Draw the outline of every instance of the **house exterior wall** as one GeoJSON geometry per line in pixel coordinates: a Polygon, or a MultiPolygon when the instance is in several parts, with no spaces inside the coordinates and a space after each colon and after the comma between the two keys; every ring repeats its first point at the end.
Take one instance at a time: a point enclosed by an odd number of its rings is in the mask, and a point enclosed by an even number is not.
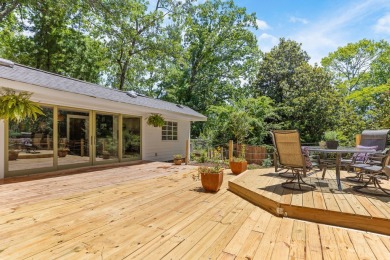
{"type": "Polygon", "coordinates": [[[183,158],[186,154],[186,142],[190,136],[190,129],[191,123],[190,121],[178,120],[177,119],[164,117],[166,121],[172,121],[178,123],[178,140],[162,140],[162,128],[150,126],[146,124],[146,120],[142,120],[143,127],[142,140],[142,160],[161,161],[166,161],[173,160],[173,155],[178,154],[182,154],[183,158]]]}
{"type": "MultiPolygon", "coordinates": [[[[28,91],[33,93],[31,100],[38,103],[48,105],[52,105],[59,108],[72,109],[81,109],[87,111],[97,111],[109,113],[135,116],[141,118],[141,135],[142,140],[141,147],[141,152],[142,160],[160,161],[166,161],[173,160],[173,155],[178,154],[186,155],[186,142],[190,137],[190,131],[191,121],[198,121],[202,119],[183,114],[141,106],[121,103],[67,92],[44,88],[39,86],[4,79],[0,78],[0,85],[22,91],[28,91]],[[162,127],[154,127],[147,125],[145,119],[152,113],[160,113],[168,121],[178,122],[178,140],[172,141],[162,140],[162,127]]],[[[7,135],[4,122],[0,121],[0,179],[10,175],[6,168],[8,161],[8,153],[5,157],[5,146],[9,141],[4,139],[7,135]]]]}
{"type": "Polygon", "coordinates": [[[5,175],[5,139],[5,135],[4,120],[0,120],[0,167],[0,179],[3,179],[5,175]]]}

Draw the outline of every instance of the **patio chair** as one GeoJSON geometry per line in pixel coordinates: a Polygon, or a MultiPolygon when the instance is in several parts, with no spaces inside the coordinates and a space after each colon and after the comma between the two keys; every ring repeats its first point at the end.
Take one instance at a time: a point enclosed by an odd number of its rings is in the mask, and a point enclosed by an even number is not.
{"type": "Polygon", "coordinates": [[[390,155],[388,155],[382,159],[382,164],[381,166],[375,165],[368,166],[360,168],[366,173],[369,178],[369,179],[364,185],[356,186],[353,187],[353,190],[363,193],[371,195],[380,196],[390,196],[390,190],[386,189],[381,186],[381,181],[380,180],[385,178],[389,179],[390,175],[390,155]],[[382,191],[384,193],[376,193],[362,190],[365,189],[369,189],[373,187],[368,185],[373,184],[375,189],[376,188],[382,191]],[[382,175],[384,174],[385,176],[382,175]]]}
{"type": "MultiPolygon", "coordinates": [[[[285,173],[287,173],[291,170],[293,170],[289,167],[280,163],[279,157],[276,146],[275,142],[275,138],[273,133],[271,130],[270,134],[272,139],[272,142],[274,147],[274,151],[273,156],[274,160],[275,172],[280,172],[278,171],[286,170],[284,171],[279,173],[279,176],[286,178],[292,178],[294,177],[292,171],[290,175],[285,173]]],[[[313,167],[317,167],[321,168],[317,162],[314,162],[310,159],[312,159],[309,154],[308,148],[302,145],[301,149],[302,153],[304,156],[306,164],[306,168],[308,169],[312,169],[313,167]]]]}
{"type": "MultiPolygon", "coordinates": [[[[384,157],[384,151],[386,147],[388,134],[390,129],[383,129],[381,130],[364,130],[361,135],[361,139],[360,144],[356,147],[364,148],[373,149],[377,150],[377,157],[381,157],[378,162],[380,165],[381,158],[384,157]]],[[[368,159],[369,155],[368,153],[358,153],[353,155],[351,159],[342,159],[340,164],[346,168],[348,172],[349,172],[353,164],[364,163],[368,159]]]]}
{"type": "Polygon", "coordinates": [[[280,164],[287,168],[292,170],[294,176],[289,180],[281,184],[283,188],[295,190],[304,190],[301,185],[307,186],[310,188],[315,189],[314,185],[305,182],[300,174],[303,174],[305,178],[307,171],[305,158],[302,152],[299,133],[295,130],[272,130],[274,137],[276,149],[279,159],[280,164]],[[296,183],[299,188],[294,187],[296,183]]]}
{"type": "Polygon", "coordinates": [[[356,182],[364,182],[364,178],[366,175],[364,170],[361,170],[368,167],[375,166],[382,166],[383,160],[386,156],[390,156],[390,149],[386,149],[383,153],[376,153],[368,155],[366,160],[362,162],[359,162],[351,165],[352,168],[357,169],[359,171],[355,171],[356,175],[357,176],[350,176],[346,177],[348,180],[356,182]]]}
{"type": "Polygon", "coordinates": [[[280,162],[279,157],[276,146],[275,142],[275,138],[273,132],[271,131],[270,133],[272,141],[274,147],[274,151],[273,156],[274,161],[275,173],[279,172],[279,175],[279,176],[287,178],[291,178],[293,177],[292,173],[291,175],[286,175],[287,172],[291,170],[291,168],[283,165],[280,162]],[[278,171],[281,171],[284,170],[286,171],[280,172],[278,171]]]}

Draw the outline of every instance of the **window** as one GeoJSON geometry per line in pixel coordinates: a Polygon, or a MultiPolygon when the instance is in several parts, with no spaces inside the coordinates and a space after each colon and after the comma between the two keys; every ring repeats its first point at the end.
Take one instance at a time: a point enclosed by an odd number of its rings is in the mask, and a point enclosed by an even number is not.
{"type": "Polygon", "coordinates": [[[178,140],[178,129],[177,122],[174,122],[166,121],[164,126],[162,128],[162,140],[178,140]]]}

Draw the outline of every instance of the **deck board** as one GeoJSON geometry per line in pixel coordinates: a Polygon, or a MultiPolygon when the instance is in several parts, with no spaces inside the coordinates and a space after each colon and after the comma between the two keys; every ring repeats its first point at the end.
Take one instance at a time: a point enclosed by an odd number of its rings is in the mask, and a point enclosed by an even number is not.
{"type": "MultiPolygon", "coordinates": [[[[286,179],[281,177],[270,169],[262,169],[264,170],[251,171],[247,171],[229,182],[229,190],[259,206],[273,214],[295,218],[303,220],[362,230],[369,231],[390,235],[390,198],[362,194],[354,191],[351,186],[359,185],[348,181],[345,177],[350,174],[342,171],[342,191],[337,190],[336,179],[328,179],[335,176],[335,170],[328,170],[324,180],[322,178],[322,172],[317,170],[309,174],[305,179],[305,181],[316,186],[315,190],[295,191],[284,189],[281,185],[286,179]]],[[[390,187],[390,181],[383,180],[382,185],[388,188],[390,187]]]]}
{"type": "MultiPolygon", "coordinates": [[[[390,241],[388,236],[334,227],[275,216],[227,190],[229,180],[238,179],[227,170],[225,173],[223,186],[218,193],[205,193],[202,189],[199,181],[193,181],[190,174],[197,169],[192,166],[174,166],[169,163],[156,163],[128,166],[112,169],[104,169],[77,174],[56,176],[51,178],[31,179],[26,178],[0,185],[0,195],[2,206],[0,213],[0,259],[18,259],[23,258],[46,259],[58,258],[65,259],[105,258],[150,259],[180,259],[305,259],[332,258],[337,252],[342,259],[364,256],[371,259],[387,259],[390,255],[390,241]]],[[[269,195],[282,201],[292,194],[285,193],[278,186],[281,180],[271,180],[272,176],[264,182],[272,187],[264,189],[258,179],[263,170],[255,170],[256,175],[246,182],[256,182],[256,190],[269,195]]],[[[303,203],[316,204],[314,192],[312,202],[302,193],[303,203]]],[[[384,204],[382,210],[388,205],[384,204]]]]}

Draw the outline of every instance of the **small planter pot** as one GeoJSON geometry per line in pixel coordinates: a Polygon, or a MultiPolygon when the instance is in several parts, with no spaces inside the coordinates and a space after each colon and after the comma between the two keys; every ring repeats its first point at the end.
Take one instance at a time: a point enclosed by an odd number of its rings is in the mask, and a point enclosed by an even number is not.
{"type": "Polygon", "coordinates": [[[9,161],[17,160],[19,152],[19,151],[10,150],[9,153],[9,161]]]}
{"type": "Polygon", "coordinates": [[[223,180],[223,170],[220,171],[220,172],[216,174],[212,174],[206,173],[207,174],[202,173],[200,174],[201,176],[201,182],[204,189],[208,192],[217,192],[220,188],[222,184],[223,180]]]}
{"type": "Polygon", "coordinates": [[[104,158],[102,159],[110,159],[110,154],[108,153],[103,153],[102,157],[104,158]]]}
{"type": "Polygon", "coordinates": [[[183,161],[183,159],[174,159],[174,164],[177,165],[181,165],[183,161]]]}
{"type": "Polygon", "coordinates": [[[58,150],[58,157],[66,157],[66,156],[68,152],[67,150],[58,150]]]}
{"type": "Polygon", "coordinates": [[[230,161],[229,164],[230,168],[232,172],[232,173],[237,175],[247,170],[247,161],[238,162],[230,161]]]}
{"type": "Polygon", "coordinates": [[[328,149],[337,149],[339,144],[338,141],[326,141],[326,145],[328,149]]]}

